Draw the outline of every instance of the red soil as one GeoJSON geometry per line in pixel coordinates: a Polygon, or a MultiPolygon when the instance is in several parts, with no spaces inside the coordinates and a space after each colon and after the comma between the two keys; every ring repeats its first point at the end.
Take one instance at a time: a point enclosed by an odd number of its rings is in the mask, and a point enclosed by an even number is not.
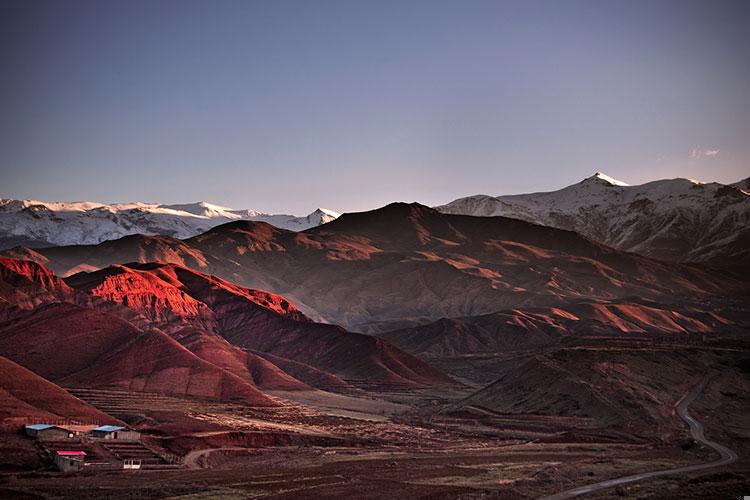
{"type": "Polygon", "coordinates": [[[39,422],[52,421],[62,418],[72,419],[103,424],[112,424],[120,422],[77,398],[53,383],[4,357],[0,356],[0,426],[8,427],[30,422],[36,418],[39,422]]]}
{"type": "Polygon", "coordinates": [[[251,381],[254,385],[262,389],[291,390],[310,390],[311,387],[290,375],[273,363],[254,353],[246,351],[235,346],[222,337],[193,329],[184,329],[175,334],[181,344],[199,357],[238,376],[243,379],[251,381]]]}
{"type": "Polygon", "coordinates": [[[25,318],[3,326],[0,330],[0,353],[46,378],[74,387],[111,387],[224,399],[241,398],[257,405],[271,405],[276,404],[247,382],[196,356],[165,334],[158,331],[144,332],[133,325],[113,315],[69,304],[60,303],[42,307],[27,314],[25,318]]]}
{"type": "Polygon", "coordinates": [[[345,379],[364,381],[375,386],[421,386],[453,384],[452,380],[437,370],[379,339],[348,332],[336,326],[312,323],[288,300],[278,295],[237,286],[221,279],[172,264],[152,263],[116,266],[92,273],[73,276],[67,280],[71,285],[112,302],[129,308],[165,328],[196,354],[222,367],[230,367],[233,373],[253,383],[260,381],[268,388],[304,388],[303,384],[278,369],[272,368],[267,360],[249,357],[208,336],[185,337],[185,332],[201,331],[219,334],[236,346],[270,353],[302,363],[345,379]]]}
{"type": "Polygon", "coordinates": [[[0,297],[9,303],[25,309],[29,309],[39,304],[60,301],[74,301],[74,291],[48,269],[40,264],[27,260],[21,260],[5,258],[0,258],[0,297]]]}
{"type": "Polygon", "coordinates": [[[65,282],[77,289],[106,301],[122,305],[142,315],[152,325],[167,325],[184,319],[193,325],[211,329],[214,313],[203,303],[194,299],[174,284],[163,280],[160,276],[118,265],[91,273],[79,273],[66,279],[65,282]]]}

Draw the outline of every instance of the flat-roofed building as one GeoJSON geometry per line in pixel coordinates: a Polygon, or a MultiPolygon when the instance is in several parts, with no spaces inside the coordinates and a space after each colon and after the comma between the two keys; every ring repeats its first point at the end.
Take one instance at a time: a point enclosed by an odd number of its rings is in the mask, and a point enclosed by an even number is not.
{"type": "Polygon", "coordinates": [[[75,433],[69,429],[49,424],[40,423],[38,424],[25,425],[25,432],[28,436],[43,440],[50,440],[69,439],[74,437],[75,433]]]}
{"type": "Polygon", "coordinates": [[[86,454],[84,451],[76,450],[56,450],[53,456],[54,462],[60,471],[67,472],[83,470],[86,454]]]}
{"type": "Polygon", "coordinates": [[[108,425],[104,425],[92,429],[89,434],[92,438],[128,441],[140,441],[140,432],[120,426],[108,425]]]}

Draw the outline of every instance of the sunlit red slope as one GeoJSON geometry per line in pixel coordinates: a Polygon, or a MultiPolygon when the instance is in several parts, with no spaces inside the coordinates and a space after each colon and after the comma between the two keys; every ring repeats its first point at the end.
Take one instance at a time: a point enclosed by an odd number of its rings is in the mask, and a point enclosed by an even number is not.
{"type": "Polygon", "coordinates": [[[19,260],[7,258],[0,258],[0,297],[8,303],[24,309],[29,309],[40,304],[61,301],[74,301],[75,292],[51,271],[45,267],[29,260],[19,260]]]}
{"type": "MultiPolygon", "coordinates": [[[[296,379],[271,366],[273,362],[237,348],[270,353],[356,383],[372,386],[404,386],[452,384],[452,380],[437,370],[381,340],[349,332],[335,326],[314,323],[297,310],[293,303],[280,296],[238,286],[221,279],[172,264],[128,264],[90,273],[81,273],[66,279],[69,284],[80,290],[119,306],[126,306],[173,335],[196,354],[256,383],[279,388],[293,388],[296,379]],[[229,344],[210,337],[218,333],[229,344]]],[[[314,374],[299,370],[304,381],[314,374]]]]}

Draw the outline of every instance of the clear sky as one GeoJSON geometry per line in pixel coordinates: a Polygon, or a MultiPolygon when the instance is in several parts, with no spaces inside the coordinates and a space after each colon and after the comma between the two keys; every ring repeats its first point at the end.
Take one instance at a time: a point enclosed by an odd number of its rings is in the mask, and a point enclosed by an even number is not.
{"type": "Polygon", "coordinates": [[[238,208],[304,214],[319,206],[345,211],[370,209],[396,200],[437,204],[475,193],[500,194],[556,189],[600,171],[632,184],[660,178],[683,177],[731,182],[750,176],[750,1],[474,1],[470,0],[218,1],[72,1],[0,0],[0,197],[67,200],[184,202],[206,200],[238,208]]]}

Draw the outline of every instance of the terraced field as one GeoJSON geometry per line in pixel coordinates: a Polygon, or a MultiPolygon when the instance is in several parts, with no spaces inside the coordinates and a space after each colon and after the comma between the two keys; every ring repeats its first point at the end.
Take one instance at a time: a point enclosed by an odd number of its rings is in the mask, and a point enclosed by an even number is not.
{"type": "Polygon", "coordinates": [[[142,443],[138,442],[120,442],[112,441],[103,443],[101,445],[122,461],[130,460],[134,460],[140,463],[141,468],[147,468],[151,469],[156,468],[169,468],[180,467],[180,460],[175,456],[163,455],[158,453],[142,443]]]}

